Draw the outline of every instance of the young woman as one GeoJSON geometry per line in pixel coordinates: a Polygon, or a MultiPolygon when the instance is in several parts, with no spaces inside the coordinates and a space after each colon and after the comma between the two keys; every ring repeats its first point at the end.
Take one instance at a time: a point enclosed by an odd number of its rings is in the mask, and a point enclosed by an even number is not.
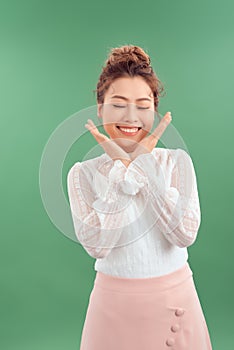
{"type": "Polygon", "coordinates": [[[112,49],[100,76],[97,86],[98,115],[109,137],[99,132],[92,120],[88,120],[86,127],[105,151],[101,156],[81,162],[76,162],[69,171],[67,179],[69,198],[76,236],[90,256],[96,259],[95,265],[96,275],[93,289],[91,293],[82,335],[80,350],[161,350],[165,349],[184,350],[208,350],[212,349],[206,322],[193,279],[193,273],[189,265],[187,247],[195,242],[201,219],[196,177],[192,161],[188,153],[181,149],[168,149],[156,147],[158,141],[172,119],[168,111],[150,135],[162,87],[150,64],[150,58],[141,47],[130,45],[120,47],[112,49]]]}

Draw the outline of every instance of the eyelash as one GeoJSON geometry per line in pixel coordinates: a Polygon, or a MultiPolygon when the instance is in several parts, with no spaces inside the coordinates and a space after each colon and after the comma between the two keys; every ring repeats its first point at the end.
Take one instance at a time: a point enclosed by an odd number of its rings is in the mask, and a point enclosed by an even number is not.
{"type": "MultiPolygon", "coordinates": [[[[112,105],[115,107],[120,108],[125,108],[125,106],[112,105]]],[[[137,107],[140,109],[149,109],[149,107],[137,107]]]]}

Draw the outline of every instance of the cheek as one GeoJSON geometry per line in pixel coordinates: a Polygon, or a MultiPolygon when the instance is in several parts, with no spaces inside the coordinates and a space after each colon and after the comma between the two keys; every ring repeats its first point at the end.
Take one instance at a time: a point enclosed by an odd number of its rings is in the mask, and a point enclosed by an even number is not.
{"type": "Polygon", "coordinates": [[[148,130],[142,129],[141,132],[141,136],[142,138],[146,136],[149,132],[148,130]]]}
{"type": "Polygon", "coordinates": [[[112,124],[113,125],[109,124],[104,124],[103,127],[107,134],[111,136],[112,137],[116,135],[117,134],[117,130],[115,126],[112,124]]]}
{"type": "Polygon", "coordinates": [[[154,123],[155,116],[154,115],[154,111],[150,110],[151,111],[147,111],[144,113],[142,113],[141,118],[141,120],[144,126],[144,130],[150,131],[154,123]]]}
{"type": "Polygon", "coordinates": [[[150,132],[152,128],[154,121],[152,120],[147,120],[147,123],[145,120],[144,125],[144,129],[143,127],[142,132],[144,132],[146,134],[150,132]]]}

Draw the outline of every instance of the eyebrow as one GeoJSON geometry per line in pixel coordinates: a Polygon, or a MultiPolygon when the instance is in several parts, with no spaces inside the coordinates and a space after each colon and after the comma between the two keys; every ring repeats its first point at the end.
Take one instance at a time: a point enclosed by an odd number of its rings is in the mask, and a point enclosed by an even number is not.
{"type": "MultiPolygon", "coordinates": [[[[118,98],[128,101],[128,98],[127,98],[123,96],[118,95],[114,95],[110,97],[113,98],[118,98]]],[[[151,99],[146,97],[144,97],[136,99],[136,101],[140,101],[145,100],[151,101],[151,99]]]]}

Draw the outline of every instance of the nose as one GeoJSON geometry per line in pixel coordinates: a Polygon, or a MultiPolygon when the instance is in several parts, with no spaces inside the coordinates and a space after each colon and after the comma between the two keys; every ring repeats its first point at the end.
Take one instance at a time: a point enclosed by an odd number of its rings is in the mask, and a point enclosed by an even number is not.
{"type": "Polygon", "coordinates": [[[131,124],[133,124],[134,125],[136,123],[140,124],[139,123],[139,119],[137,115],[137,110],[135,104],[128,103],[128,109],[127,107],[126,112],[124,118],[124,122],[131,124]]]}

